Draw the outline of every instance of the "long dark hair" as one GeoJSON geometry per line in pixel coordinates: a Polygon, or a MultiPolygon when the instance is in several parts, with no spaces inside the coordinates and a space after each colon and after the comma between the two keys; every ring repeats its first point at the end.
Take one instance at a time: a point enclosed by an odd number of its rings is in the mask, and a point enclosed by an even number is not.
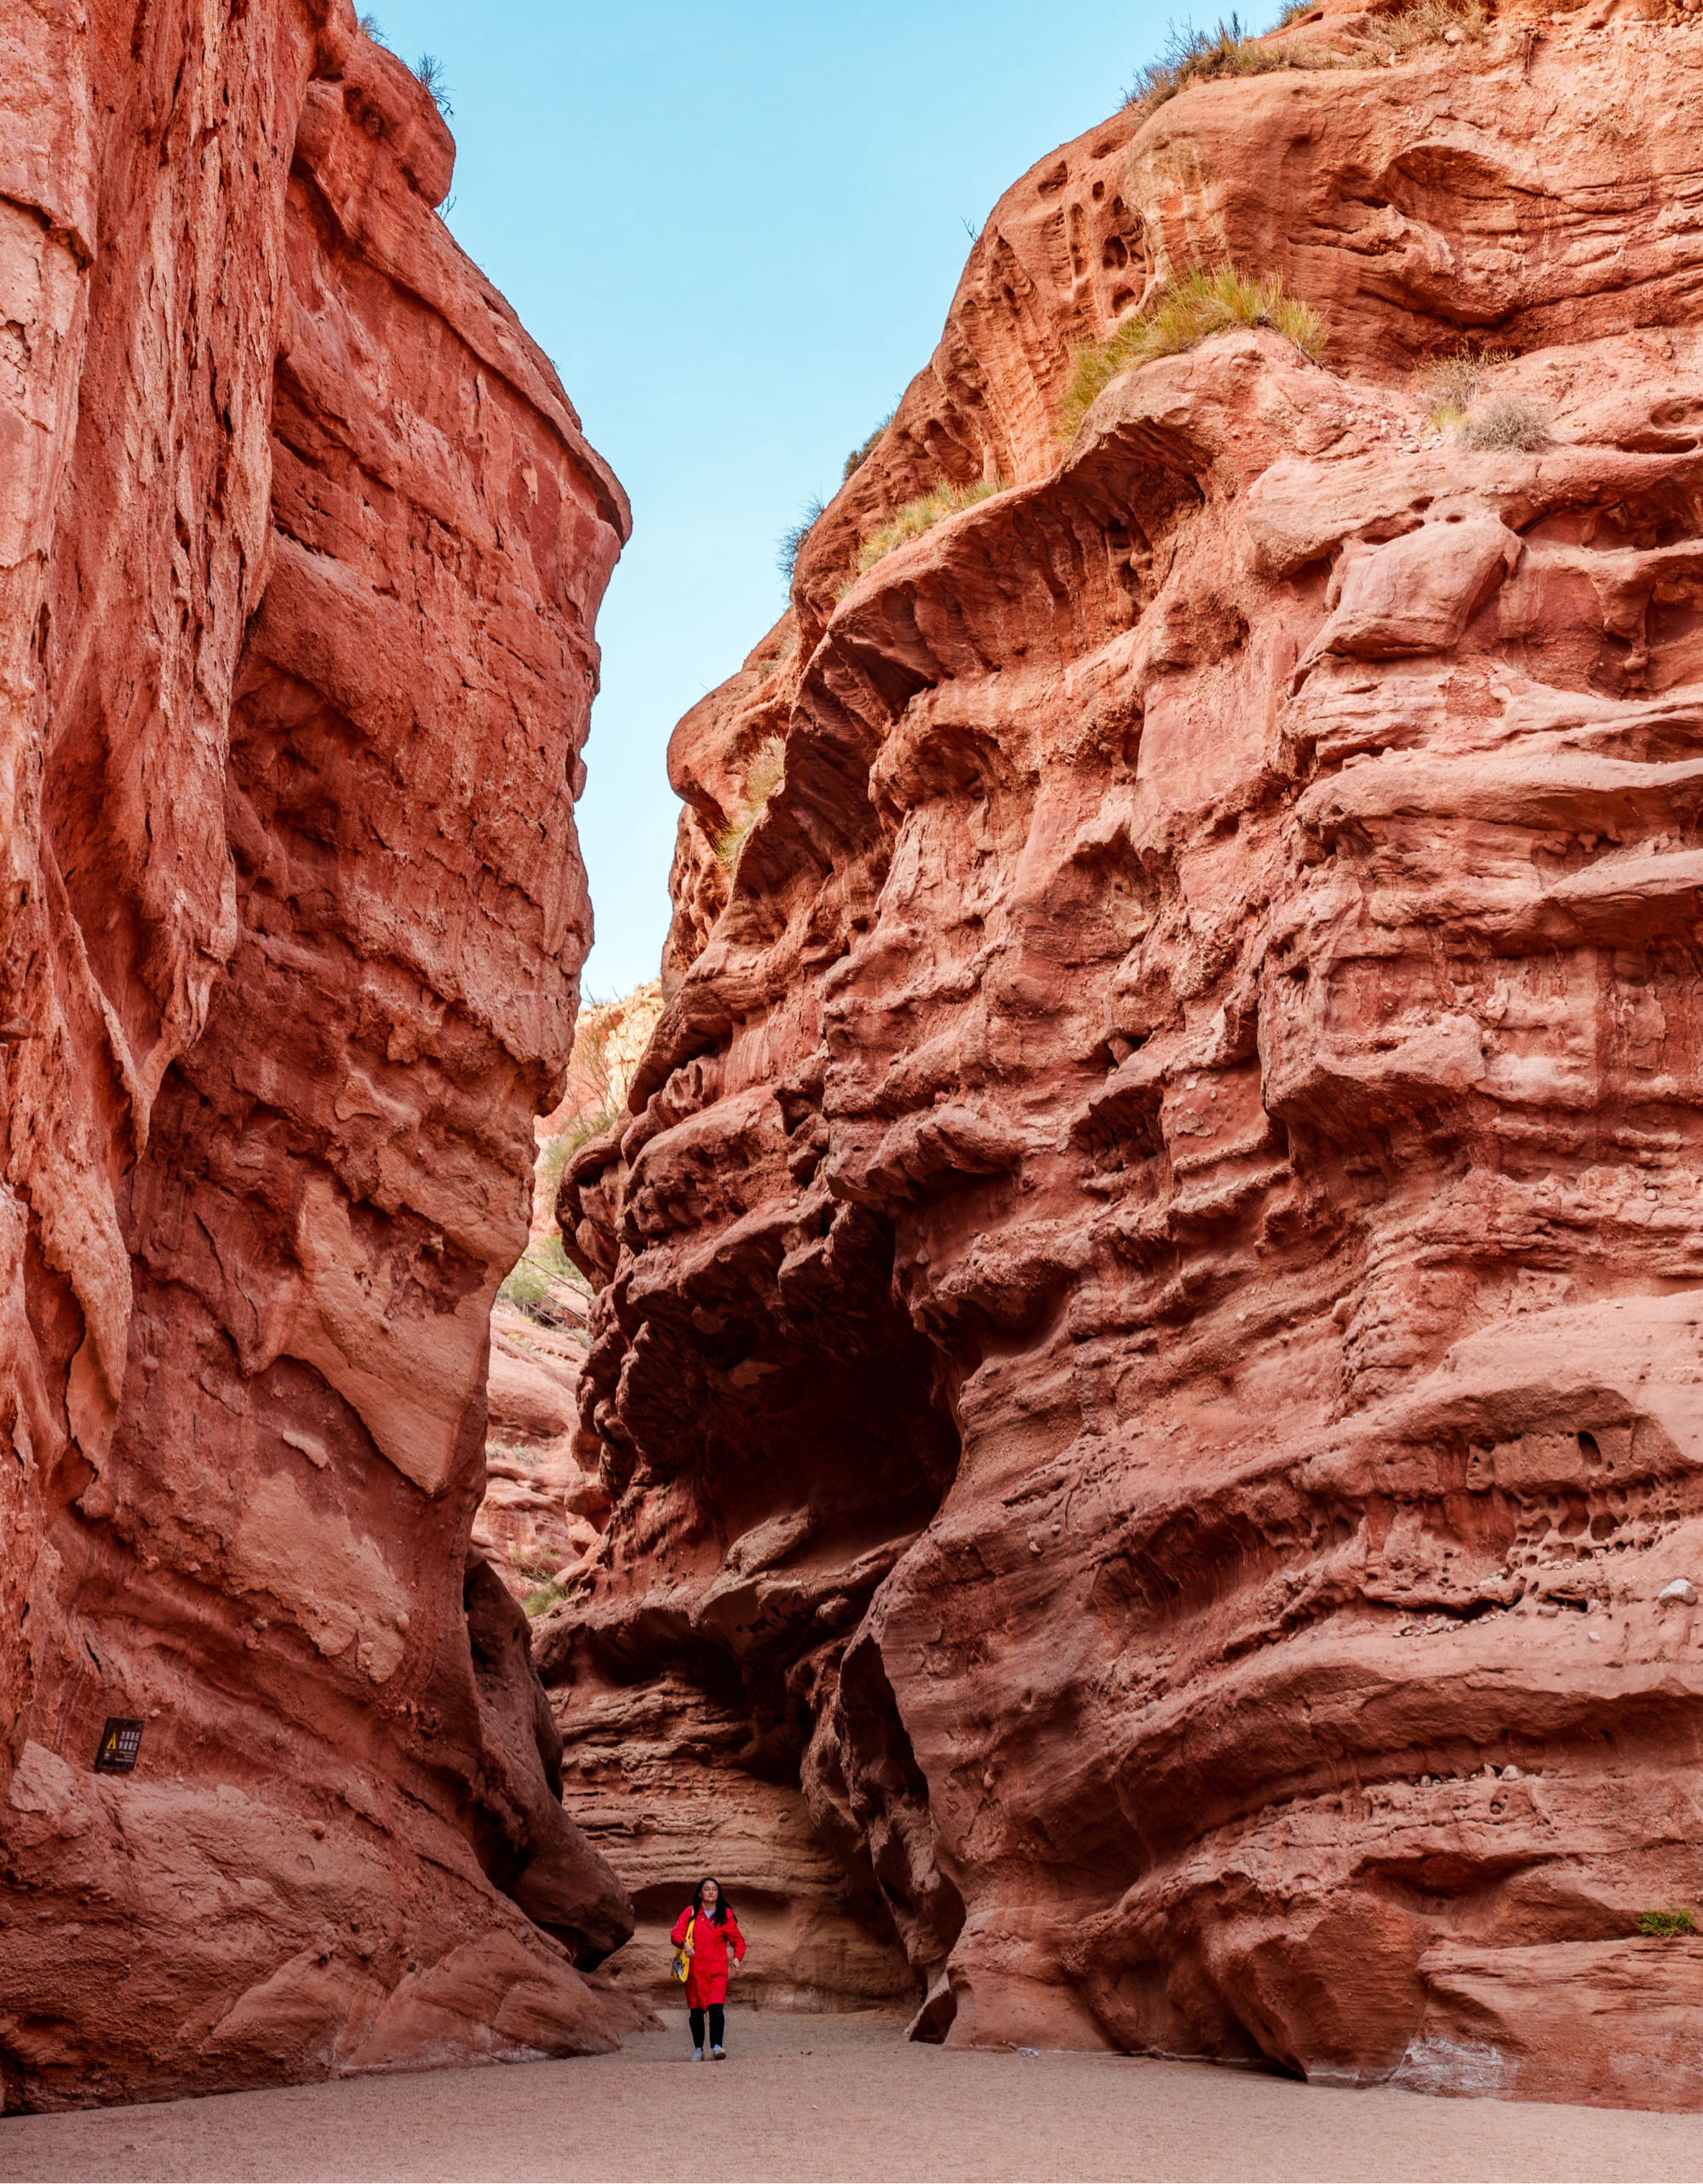
{"type": "Polygon", "coordinates": [[[692,1900],[692,1908],[695,1914],[707,1917],[718,1926],[723,1925],[731,1914],[731,1907],[724,1894],[720,1893],[720,1883],[712,1876],[704,1876],[698,1884],[692,1900]],[[702,1899],[703,1888],[707,1885],[715,1885],[719,1890],[716,1906],[712,1912],[705,1912],[702,1908],[702,1899]]]}

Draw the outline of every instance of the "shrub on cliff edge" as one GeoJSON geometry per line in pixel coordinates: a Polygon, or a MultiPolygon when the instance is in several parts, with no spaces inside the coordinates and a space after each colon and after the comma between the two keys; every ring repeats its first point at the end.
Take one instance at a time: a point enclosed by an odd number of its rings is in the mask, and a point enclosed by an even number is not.
{"type": "Polygon", "coordinates": [[[1195,267],[1168,284],[1150,311],[1125,320],[1103,341],[1075,349],[1071,376],[1061,407],[1059,433],[1067,444],[1073,439],[1094,399],[1116,375],[1161,357],[1187,350],[1213,335],[1239,326],[1265,325],[1287,337],[1308,358],[1317,360],[1327,341],[1327,325],[1322,316],[1300,299],[1287,295],[1278,275],[1257,279],[1227,263],[1210,271],[1195,267]]]}
{"type": "Polygon", "coordinates": [[[442,115],[447,118],[453,116],[450,89],[446,82],[442,63],[431,54],[422,54],[415,66],[414,73],[421,85],[433,100],[442,115]]]}
{"type": "Polygon", "coordinates": [[[1189,22],[1180,32],[1173,24],[1162,55],[1139,70],[1123,101],[1125,107],[1147,115],[1194,83],[1259,74],[1291,67],[1316,67],[1329,65],[1326,55],[1283,43],[1268,44],[1248,32],[1236,12],[1209,31],[1201,31],[1189,22]]]}
{"type": "Polygon", "coordinates": [[[993,481],[978,480],[966,486],[957,486],[943,479],[934,490],[903,505],[860,543],[853,576],[839,589],[841,597],[854,581],[888,553],[920,536],[938,522],[1007,489],[1007,480],[996,477],[993,481]]]}
{"type": "MultiPolygon", "coordinates": [[[[1345,52],[1312,42],[1299,43],[1250,34],[1236,12],[1210,30],[1172,26],[1164,53],[1139,70],[1122,103],[1145,117],[1196,83],[1253,76],[1285,69],[1364,68],[1425,44],[1443,41],[1456,45],[1481,41],[1487,23],[1482,0],[1415,0],[1415,3],[1373,18],[1352,34],[1363,43],[1345,52]]],[[[1312,0],[1293,0],[1281,13],[1276,29],[1285,29],[1320,12],[1312,0]]]]}
{"type": "Polygon", "coordinates": [[[777,565],[789,589],[792,583],[798,558],[816,523],[825,511],[820,496],[812,496],[803,510],[798,521],[783,534],[777,549],[777,565]]]}
{"type": "Polygon", "coordinates": [[[869,456],[897,414],[896,405],[878,423],[861,444],[848,454],[845,461],[842,479],[849,479],[869,456]]]}

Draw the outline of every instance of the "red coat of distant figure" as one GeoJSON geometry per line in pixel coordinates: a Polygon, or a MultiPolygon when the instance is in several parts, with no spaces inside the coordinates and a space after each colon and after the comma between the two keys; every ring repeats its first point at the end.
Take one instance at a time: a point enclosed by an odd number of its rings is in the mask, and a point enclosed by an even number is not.
{"type": "MultiPolygon", "coordinates": [[[[724,2003],[726,1996],[728,1952],[730,1942],[738,1960],[743,1960],[747,1945],[731,1911],[727,1912],[725,1923],[719,1926],[708,1917],[698,1915],[692,1935],[694,1951],[685,1988],[688,2007],[697,2008],[724,2003]]],[[[683,1946],[695,1912],[691,1906],[680,1914],[670,1937],[675,1948],[683,1946]]]]}

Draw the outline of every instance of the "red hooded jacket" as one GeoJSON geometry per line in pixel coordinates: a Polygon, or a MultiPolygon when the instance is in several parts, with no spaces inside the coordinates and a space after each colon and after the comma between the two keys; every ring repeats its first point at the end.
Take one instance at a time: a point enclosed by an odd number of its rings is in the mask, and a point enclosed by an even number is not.
{"type": "Polygon", "coordinates": [[[692,1926],[693,1952],[685,1989],[688,2007],[699,2008],[725,2002],[728,1951],[731,1941],[737,1958],[742,1962],[748,1946],[731,1909],[720,1926],[706,1916],[695,1916],[695,1907],[690,1906],[677,1919],[670,1938],[675,1948],[684,1945],[689,1924],[692,1926]]]}

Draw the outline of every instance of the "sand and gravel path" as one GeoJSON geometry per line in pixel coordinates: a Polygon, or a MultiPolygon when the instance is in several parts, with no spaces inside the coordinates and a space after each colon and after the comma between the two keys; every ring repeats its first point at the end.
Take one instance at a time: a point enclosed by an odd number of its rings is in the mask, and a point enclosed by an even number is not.
{"type": "Polygon", "coordinates": [[[1259,2075],[1120,2057],[945,2051],[907,2044],[887,2015],[807,2017],[731,2010],[729,2061],[694,2066],[679,2032],[641,2036],[609,2059],[372,2078],[169,2103],[0,2120],[0,2180],[1694,2180],[1703,2178],[1703,2117],[1425,2097],[1400,2090],[1331,2091],[1259,2075]]]}

